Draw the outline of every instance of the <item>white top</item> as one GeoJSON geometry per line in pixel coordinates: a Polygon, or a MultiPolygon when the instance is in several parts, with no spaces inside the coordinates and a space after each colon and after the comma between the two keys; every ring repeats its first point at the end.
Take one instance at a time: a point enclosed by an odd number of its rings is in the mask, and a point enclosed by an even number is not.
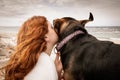
{"type": "Polygon", "coordinates": [[[29,73],[25,76],[24,80],[58,80],[58,78],[55,65],[53,60],[52,60],[50,56],[49,56],[44,52],[43,51],[40,55],[40,56],[37,63],[36,62],[36,66],[32,69],[30,73],[29,73]]]}

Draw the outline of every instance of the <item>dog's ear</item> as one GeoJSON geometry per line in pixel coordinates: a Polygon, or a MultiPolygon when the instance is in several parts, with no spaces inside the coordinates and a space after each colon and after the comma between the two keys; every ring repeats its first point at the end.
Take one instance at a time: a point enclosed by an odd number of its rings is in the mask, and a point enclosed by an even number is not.
{"type": "Polygon", "coordinates": [[[94,20],[94,18],[91,12],[90,11],[89,19],[83,20],[78,21],[80,22],[82,26],[86,26],[84,25],[89,22],[94,20]]]}

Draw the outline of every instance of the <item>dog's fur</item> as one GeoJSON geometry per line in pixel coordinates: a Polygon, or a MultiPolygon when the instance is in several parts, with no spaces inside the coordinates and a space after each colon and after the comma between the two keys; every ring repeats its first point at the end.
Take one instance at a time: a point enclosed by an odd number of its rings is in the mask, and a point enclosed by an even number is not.
{"type": "Polygon", "coordinates": [[[116,44],[112,43],[114,42],[105,41],[101,41],[97,39],[93,36],[89,34],[88,33],[85,28],[85,24],[90,21],[93,21],[93,16],[90,12],[90,16],[88,20],[77,20],[73,18],[69,17],[65,17],[60,19],[56,19],[53,21],[54,27],[55,30],[59,37],[59,42],[63,40],[65,37],[74,32],[77,30],[80,30],[84,32],[84,34],[80,34],[74,37],[70,40],[60,49],[61,57],[62,62],[64,71],[64,76],[65,80],[120,80],[120,45],[116,44]]]}

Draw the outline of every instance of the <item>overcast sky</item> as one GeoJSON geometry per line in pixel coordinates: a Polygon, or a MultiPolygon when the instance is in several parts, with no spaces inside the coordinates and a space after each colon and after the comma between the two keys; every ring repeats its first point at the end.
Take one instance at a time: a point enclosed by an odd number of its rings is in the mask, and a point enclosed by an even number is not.
{"type": "Polygon", "coordinates": [[[0,0],[0,26],[19,26],[27,19],[35,15],[42,15],[47,17],[50,22],[55,18],[59,18],[67,16],[76,18],[77,19],[87,19],[89,16],[89,12],[92,12],[94,16],[95,20],[92,22],[87,24],[87,26],[120,26],[120,0],[0,0]]]}

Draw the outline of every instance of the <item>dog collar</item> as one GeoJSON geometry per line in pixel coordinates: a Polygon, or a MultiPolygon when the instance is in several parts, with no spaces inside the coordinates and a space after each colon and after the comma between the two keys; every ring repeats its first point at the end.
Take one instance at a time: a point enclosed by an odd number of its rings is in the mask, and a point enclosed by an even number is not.
{"type": "Polygon", "coordinates": [[[61,42],[57,44],[56,48],[58,51],[71,39],[75,36],[79,34],[83,34],[84,32],[79,30],[77,31],[76,31],[73,33],[64,38],[61,42]]]}

